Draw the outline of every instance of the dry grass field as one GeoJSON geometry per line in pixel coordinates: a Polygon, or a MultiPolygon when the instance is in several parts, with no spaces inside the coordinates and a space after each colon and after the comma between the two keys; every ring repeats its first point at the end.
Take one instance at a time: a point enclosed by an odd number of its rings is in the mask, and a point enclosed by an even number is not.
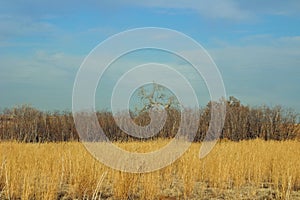
{"type": "MultiPolygon", "coordinates": [[[[8,142],[0,142],[0,199],[300,199],[300,141],[274,141],[252,140],[238,142],[220,141],[209,155],[203,159],[198,159],[200,143],[194,143],[186,153],[181,158],[171,165],[163,169],[151,173],[141,174],[131,174],[110,169],[97,161],[87,152],[82,144],[74,142],[33,144],[28,143],[8,142]]],[[[166,140],[157,140],[159,141],[117,143],[122,148],[138,152],[147,152],[158,148],[169,142],[166,140]]]]}

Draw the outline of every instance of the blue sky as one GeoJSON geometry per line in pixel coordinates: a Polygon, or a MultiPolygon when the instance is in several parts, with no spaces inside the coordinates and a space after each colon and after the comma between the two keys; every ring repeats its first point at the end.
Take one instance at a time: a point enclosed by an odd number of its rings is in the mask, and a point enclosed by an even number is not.
{"type": "MultiPolygon", "coordinates": [[[[157,1],[123,0],[109,1],[89,0],[85,1],[31,0],[24,1],[18,0],[12,1],[0,1],[0,108],[10,107],[19,104],[27,103],[44,110],[52,110],[71,109],[72,101],[72,90],[77,71],[84,59],[93,48],[101,42],[112,35],[129,29],[143,27],[160,27],[173,29],[181,32],[191,37],[201,44],[209,53],[217,65],[222,75],[228,97],[234,95],[244,103],[255,106],[265,104],[271,106],[279,104],[300,111],[300,89],[299,85],[300,69],[300,2],[296,0],[281,1],[277,0],[254,1],[220,0],[205,1],[201,0],[181,0],[177,1],[165,0],[157,1]]],[[[107,99],[109,95],[97,97],[107,99]]],[[[109,81],[103,84],[110,85],[109,81]]]]}

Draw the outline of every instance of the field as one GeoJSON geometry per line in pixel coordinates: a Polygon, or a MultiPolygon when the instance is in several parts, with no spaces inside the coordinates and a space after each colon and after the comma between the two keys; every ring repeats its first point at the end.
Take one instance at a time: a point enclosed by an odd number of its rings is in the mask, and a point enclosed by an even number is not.
{"type": "MultiPolygon", "coordinates": [[[[265,141],[257,139],[253,140],[236,142],[226,141],[220,141],[209,155],[203,159],[198,158],[201,143],[194,143],[182,157],[171,165],[155,172],[143,174],[134,174],[117,171],[109,168],[100,163],[89,154],[81,143],[76,142],[48,143],[34,144],[30,143],[0,142],[0,199],[214,199],[300,199],[300,141],[265,141]]],[[[146,152],[154,150],[166,144],[169,140],[156,140],[158,141],[115,143],[125,149],[138,152],[146,152]]]]}

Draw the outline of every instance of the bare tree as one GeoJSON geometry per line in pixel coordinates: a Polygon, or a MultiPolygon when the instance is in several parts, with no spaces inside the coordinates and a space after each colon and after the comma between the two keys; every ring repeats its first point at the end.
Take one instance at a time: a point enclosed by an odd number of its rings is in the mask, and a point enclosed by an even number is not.
{"type": "MultiPolygon", "coordinates": [[[[300,138],[300,129],[299,120],[297,121],[299,114],[290,109],[286,109],[280,106],[270,107],[266,106],[252,107],[244,105],[235,97],[230,97],[226,102],[227,110],[225,123],[221,134],[221,138],[237,141],[247,139],[251,139],[260,138],[266,140],[283,140],[300,138]]],[[[67,141],[79,140],[72,113],[67,111],[43,112],[36,109],[28,105],[21,105],[9,109],[5,109],[0,112],[0,140],[15,140],[25,142],[67,141]]],[[[164,125],[157,135],[154,136],[150,139],[159,138],[170,138],[175,136],[179,129],[181,121],[182,111],[189,112],[186,116],[193,117],[194,109],[182,109],[174,95],[158,84],[153,83],[151,87],[143,87],[137,92],[140,104],[137,106],[135,111],[131,111],[132,120],[139,126],[147,126],[150,122],[149,111],[153,108],[160,108],[165,110],[167,114],[167,118],[164,125]]],[[[98,120],[94,123],[99,123],[108,138],[114,141],[135,140],[136,138],[130,136],[122,131],[115,122],[114,117],[119,117],[120,121],[125,120],[124,113],[120,113],[116,116],[113,116],[111,112],[106,111],[96,112],[98,120]]],[[[210,124],[211,114],[211,106],[212,102],[209,102],[206,107],[200,109],[200,119],[195,141],[203,141],[210,124]]],[[[92,140],[97,140],[97,133],[91,133],[96,124],[92,124],[93,127],[85,127],[85,121],[82,121],[83,125],[86,129],[87,136],[85,138],[92,140]]],[[[186,129],[181,131],[190,132],[186,129]]],[[[90,120],[87,116],[86,120],[90,120]]],[[[85,115],[85,113],[80,114],[85,115]]]]}

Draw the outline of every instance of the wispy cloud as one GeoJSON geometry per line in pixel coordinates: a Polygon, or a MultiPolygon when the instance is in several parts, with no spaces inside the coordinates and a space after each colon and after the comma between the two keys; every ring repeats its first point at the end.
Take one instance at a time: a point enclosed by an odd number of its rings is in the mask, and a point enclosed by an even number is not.
{"type": "Polygon", "coordinates": [[[127,3],[131,4],[135,4],[141,6],[149,7],[166,8],[188,10],[196,12],[201,15],[210,18],[220,18],[234,20],[240,20],[247,19],[253,17],[251,13],[247,11],[240,8],[238,3],[234,1],[230,0],[214,0],[210,1],[200,0],[190,0],[186,1],[182,0],[178,1],[166,0],[162,1],[158,1],[131,1],[127,3]]]}
{"type": "Polygon", "coordinates": [[[246,42],[241,45],[226,44],[226,46],[221,46],[217,48],[210,49],[209,51],[220,69],[222,73],[226,87],[228,93],[242,99],[243,101],[253,105],[259,105],[264,103],[269,105],[282,104],[288,105],[299,110],[300,106],[300,89],[298,85],[299,83],[300,69],[300,43],[299,36],[291,37],[283,37],[275,38],[271,36],[264,36],[262,40],[253,39],[246,38],[246,42]]]}
{"type": "MultiPolygon", "coordinates": [[[[29,0],[25,1],[16,0],[14,1],[0,1],[0,89],[10,92],[13,96],[6,98],[6,105],[11,105],[12,99],[17,99],[21,102],[29,102],[39,98],[38,89],[51,88],[71,95],[71,90],[76,72],[81,63],[84,56],[99,43],[111,35],[129,28],[143,26],[158,26],[171,28],[182,31],[202,43],[210,44],[209,52],[221,70],[228,93],[241,97],[258,104],[265,103],[267,98],[271,101],[282,102],[300,108],[299,85],[300,67],[300,39],[298,26],[299,21],[300,5],[298,0],[264,0],[243,1],[237,0],[213,0],[209,1],[201,0],[114,0],[89,0],[85,1],[73,0],[63,1],[59,0],[45,1],[29,0]],[[26,91],[22,97],[31,97],[28,101],[19,97],[17,92],[26,87],[26,91]],[[219,41],[213,45],[209,42],[213,40],[219,41]],[[67,86],[68,90],[62,87],[67,86]]],[[[178,68],[182,67],[186,74],[193,78],[194,73],[180,64],[170,62],[164,57],[166,64],[174,65],[178,68]]],[[[153,35],[153,41],[159,43],[168,39],[163,35],[153,35]]],[[[112,54],[117,48],[110,48],[102,54],[112,54]]],[[[120,71],[116,70],[111,75],[113,79],[120,71]]],[[[181,45],[176,39],[170,45],[181,45]]],[[[132,37],[127,43],[131,43],[138,37],[132,37]]],[[[191,50],[190,56],[199,56],[191,50]]],[[[130,61],[128,65],[137,63],[130,61]]],[[[112,83],[110,78],[106,84],[112,83]]],[[[175,81],[171,76],[170,81],[175,81]]],[[[43,96],[48,96],[46,91],[43,96]]],[[[68,105],[69,101],[62,106],[68,105]]],[[[142,57],[142,61],[147,61],[142,57]]]]}
{"type": "Polygon", "coordinates": [[[128,7],[140,7],[166,9],[176,9],[176,13],[171,10],[168,11],[175,14],[181,11],[185,12],[188,11],[195,12],[204,17],[215,19],[224,19],[238,21],[243,20],[247,20],[255,18],[260,14],[281,15],[299,15],[300,5],[298,0],[289,0],[285,1],[277,0],[271,0],[261,1],[257,0],[251,1],[227,0],[213,0],[209,1],[203,0],[154,0],[150,1],[146,0],[118,0],[114,1],[106,0],[101,1],[95,0],[88,0],[83,2],[78,0],[70,0],[62,1],[58,0],[46,1],[26,0],[26,4],[24,1],[2,1],[0,9],[1,13],[12,14],[16,14],[20,16],[32,16],[35,18],[46,18],[50,16],[63,15],[79,12],[92,9],[95,11],[107,12],[128,7]]]}
{"type": "Polygon", "coordinates": [[[0,79],[1,83],[4,84],[18,83],[22,84],[26,83],[39,85],[42,84],[51,86],[52,85],[57,85],[54,83],[65,83],[73,81],[77,70],[83,58],[79,56],[70,55],[60,52],[55,52],[53,53],[41,50],[39,50],[33,55],[28,56],[20,55],[18,57],[11,55],[0,56],[1,61],[0,70],[1,70],[0,79]]]}
{"type": "Polygon", "coordinates": [[[29,17],[20,16],[4,15],[0,15],[0,39],[5,40],[3,39],[7,39],[18,36],[28,36],[32,37],[37,36],[41,36],[50,35],[57,31],[56,27],[54,25],[47,22],[39,21],[37,21],[29,17]]]}
{"type": "Polygon", "coordinates": [[[272,15],[283,15],[288,16],[295,15],[299,15],[300,5],[298,0],[289,0],[285,1],[277,0],[263,0],[265,1],[257,0],[254,0],[250,1],[239,1],[240,3],[240,8],[245,9],[258,14],[263,14],[261,13],[272,15]]]}
{"type": "Polygon", "coordinates": [[[213,48],[211,51],[217,61],[221,63],[230,63],[232,67],[235,66],[238,68],[248,67],[259,68],[270,68],[283,67],[285,68],[290,67],[294,68],[300,65],[300,36],[295,36],[279,37],[277,38],[270,35],[266,35],[256,36],[255,35],[251,37],[247,37],[240,39],[240,44],[233,44],[227,43],[223,45],[218,48],[213,48]]]}

